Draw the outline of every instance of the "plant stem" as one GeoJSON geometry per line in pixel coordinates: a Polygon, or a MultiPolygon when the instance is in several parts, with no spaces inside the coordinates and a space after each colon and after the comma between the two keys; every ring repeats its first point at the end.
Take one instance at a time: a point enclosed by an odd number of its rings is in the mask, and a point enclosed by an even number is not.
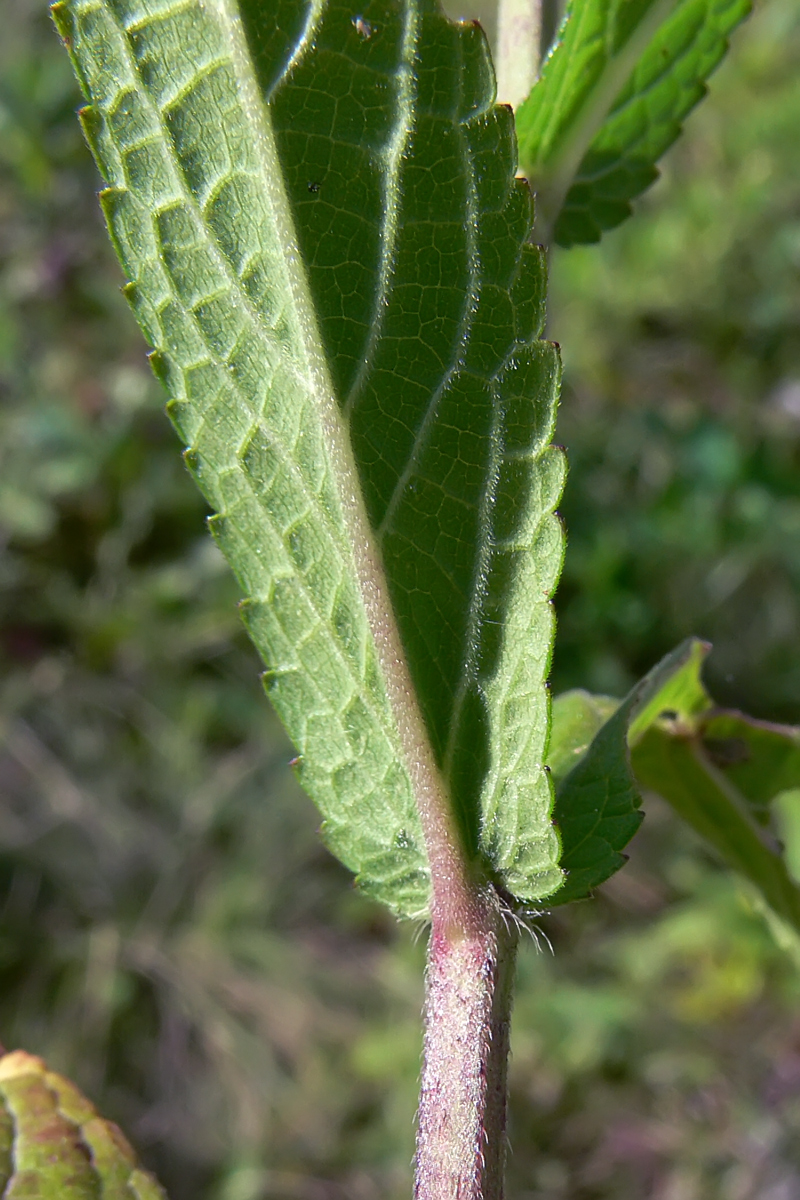
{"type": "Polygon", "coordinates": [[[537,79],[539,66],[542,31],[542,0],[499,0],[497,22],[497,43],[496,62],[498,101],[516,107],[527,97],[537,79]]]}
{"type": "Polygon", "coordinates": [[[502,1200],[506,1136],[506,1083],[512,984],[518,936],[517,929],[506,925],[495,890],[491,886],[479,892],[471,928],[444,927],[434,919],[428,956],[424,1051],[416,1153],[415,1200],[502,1200]]]}

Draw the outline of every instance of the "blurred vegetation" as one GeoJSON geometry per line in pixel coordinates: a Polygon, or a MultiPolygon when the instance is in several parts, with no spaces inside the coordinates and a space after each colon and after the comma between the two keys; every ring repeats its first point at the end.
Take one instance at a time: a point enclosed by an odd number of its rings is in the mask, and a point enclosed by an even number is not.
{"type": "MultiPolygon", "coordinates": [[[[78,100],[69,65],[38,1],[6,0],[0,76],[0,1039],[47,1056],[122,1125],[177,1200],[398,1200],[409,1192],[425,941],[362,899],[316,838],[317,816],[288,771],[291,750],[259,689],[256,659],[238,624],[235,586],[204,530],[204,505],[183,469],[95,204],[96,177],[73,114],[78,100]]],[[[562,341],[567,371],[560,430],[572,463],[563,512],[570,531],[553,684],[620,692],[688,632],[715,641],[710,680],[719,698],[765,716],[800,722],[800,0],[763,0],[636,217],[599,246],[553,255],[550,334],[562,341]]],[[[523,952],[514,1031],[510,1196],[528,1200],[788,1200],[800,1194],[800,979],[742,892],[660,805],[651,804],[629,866],[593,902],[540,920],[540,945],[523,952]]]]}
{"type": "Polygon", "coordinates": [[[597,249],[588,247],[554,255],[551,334],[562,341],[567,372],[560,435],[568,444],[573,478],[563,509],[570,533],[570,549],[561,591],[559,655],[554,682],[621,692],[657,657],[690,632],[715,642],[710,676],[717,698],[759,714],[796,722],[800,716],[800,347],[800,144],[799,6],[791,0],[757,4],[757,15],[735,35],[733,55],[712,80],[711,95],[689,120],[685,137],[663,163],[663,176],[636,216],[597,249]]]}

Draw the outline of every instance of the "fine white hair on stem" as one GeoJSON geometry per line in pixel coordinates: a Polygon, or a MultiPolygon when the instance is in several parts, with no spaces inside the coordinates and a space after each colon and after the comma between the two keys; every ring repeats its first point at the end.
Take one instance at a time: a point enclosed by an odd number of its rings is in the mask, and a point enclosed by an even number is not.
{"type": "Polygon", "coordinates": [[[547,914],[541,910],[536,909],[514,908],[505,897],[501,897],[501,916],[507,929],[513,926],[521,933],[527,933],[535,944],[538,951],[542,952],[542,941],[553,956],[554,948],[547,934],[536,922],[547,914]]]}
{"type": "Polygon", "coordinates": [[[549,937],[543,929],[532,923],[525,926],[536,946],[540,953],[542,949],[542,940],[553,957],[555,953],[553,945],[549,937]]]}
{"type": "Polygon", "coordinates": [[[413,926],[414,930],[412,938],[412,944],[417,945],[424,934],[428,933],[429,927],[429,921],[423,918],[413,921],[413,926]]]}

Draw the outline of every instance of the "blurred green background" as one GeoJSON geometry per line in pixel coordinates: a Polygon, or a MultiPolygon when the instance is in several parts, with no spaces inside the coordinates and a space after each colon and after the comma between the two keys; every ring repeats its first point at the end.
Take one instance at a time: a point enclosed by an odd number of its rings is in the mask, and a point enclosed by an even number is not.
{"type": "MultiPolygon", "coordinates": [[[[76,87],[41,0],[4,0],[0,90],[0,1039],[48,1056],[121,1123],[176,1200],[398,1200],[409,1195],[425,939],[362,899],[316,838],[317,815],[288,772],[291,751],[259,688],[257,661],[237,622],[236,588],[204,530],[205,508],[184,468],[121,287],[94,196],[99,183],[75,121],[76,87]]],[[[553,254],[550,332],[562,345],[567,370],[559,432],[572,468],[562,509],[571,536],[560,593],[555,690],[578,685],[619,694],[682,637],[694,632],[715,641],[709,679],[718,698],[765,717],[800,722],[800,0],[762,0],[635,218],[597,246],[553,254]]],[[[794,1200],[800,1193],[800,978],[733,881],[658,803],[651,803],[628,867],[588,903],[546,918],[522,954],[512,1060],[511,1200],[794,1200]]]]}

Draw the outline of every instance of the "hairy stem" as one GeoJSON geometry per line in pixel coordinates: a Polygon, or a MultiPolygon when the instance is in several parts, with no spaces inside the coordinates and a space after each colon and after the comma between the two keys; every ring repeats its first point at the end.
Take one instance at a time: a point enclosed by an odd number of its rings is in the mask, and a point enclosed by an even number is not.
{"type": "Polygon", "coordinates": [[[527,97],[536,81],[538,73],[542,32],[542,0],[499,0],[497,21],[496,60],[498,100],[516,107],[527,97]]]}
{"type": "Polygon", "coordinates": [[[415,1200],[502,1200],[506,1136],[506,1081],[513,972],[518,938],[517,930],[506,925],[496,892],[490,887],[480,892],[471,929],[449,929],[434,921],[429,944],[423,1068],[417,1138],[415,1200]]]}

